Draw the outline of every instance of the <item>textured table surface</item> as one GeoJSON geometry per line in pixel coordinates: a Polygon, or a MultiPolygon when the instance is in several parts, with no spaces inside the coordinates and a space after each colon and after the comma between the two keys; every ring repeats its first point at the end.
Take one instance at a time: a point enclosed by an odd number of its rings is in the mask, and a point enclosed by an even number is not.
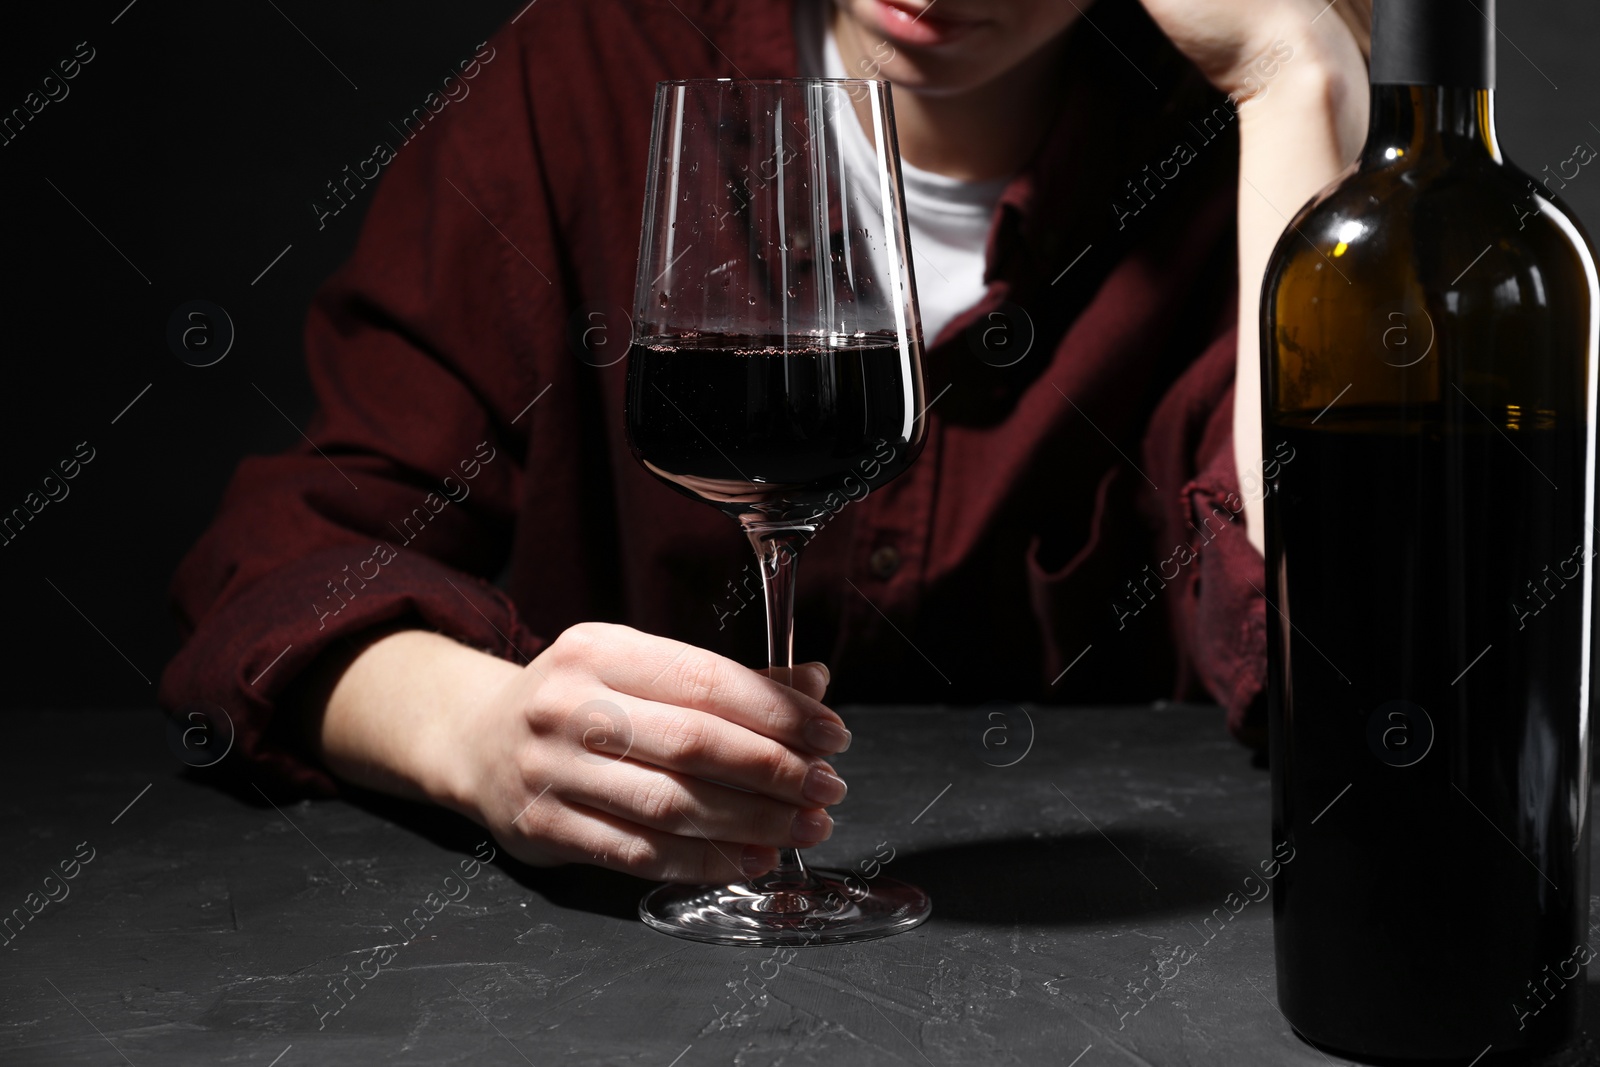
{"type": "MultiPolygon", "coordinates": [[[[6,847],[0,860],[0,914],[54,897],[25,924],[7,927],[0,974],[0,1064],[437,1064],[801,1064],[1318,1065],[1342,1062],[1298,1041],[1275,1006],[1269,898],[1238,905],[1270,857],[1268,774],[1226,735],[1216,708],[1168,706],[1102,709],[843,708],[856,742],[836,763],[852,786],[833,838],[807,855],[823,864],[902,877],[930,891],[935,912],[920,929],[884,940],[786,953],[685,943],[646,929],[634,915],[642,881],[581,868],[542,871],[471,860],[487,834],[455,817],[376,799],[308,802],[233,796],[187,778],[154,711],[10,715],[0,771],[6,847]]],[[[1555,1063],[1600,1063],[1600,1046],[1587,1037],[1555,1063]]],[[[1600,1034],[1600,1011],[1590,990],[1589,1031],[1600,1034]]]]}

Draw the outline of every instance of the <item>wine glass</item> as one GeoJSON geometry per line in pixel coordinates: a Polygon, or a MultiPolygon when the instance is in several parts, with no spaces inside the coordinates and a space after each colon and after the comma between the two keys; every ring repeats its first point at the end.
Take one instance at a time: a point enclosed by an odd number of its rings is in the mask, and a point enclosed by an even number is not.
{"type": "MultiPolygon", "coordinates": [[[[765,595],[771,677],[791,685],[795,567],[800,549],[840,507],[901,473],[919,453],[925,437],[922,347],[888,82],[850,79],[698,80],[660,82],[656,94],[627,376],[626,425],[631,451],[647,470],[676,491],[713,505],[739,522],[759,559],[765,595]]],[[[784,849],[775,870],[748,883],[718,886],[659,885],[640,902],[643,921],[673,935],[715,943],[800,944],[861,940],[909,929],[927,917],[931,906],[924,892],[895,880],[808,869],[797,849],[784,849]]]]}

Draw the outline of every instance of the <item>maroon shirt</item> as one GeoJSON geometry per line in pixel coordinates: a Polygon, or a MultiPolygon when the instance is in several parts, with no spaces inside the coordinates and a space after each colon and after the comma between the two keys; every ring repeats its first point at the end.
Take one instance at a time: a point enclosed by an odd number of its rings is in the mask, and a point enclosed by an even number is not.
{"type": "MultiPolygon", "coordinates": [[[[329,792],[334,784],[272,719],[284,687],[336,640],[396,622],[432,629],[520,663],[577,621],[614,620],[763,665],[765,624],[749,544],[728,517],[664,488],[632,460],[623,433],[624,360],[605,367],[573,339],[590,325],[610,323],[615,354],[627,342],[617,316],[589,312],[631,303],[654,84],[669,77],[791,77],[798,71],[791,0],[546,0],[494,37],[471,93],[394,151],[352,257],[315,298],[306,327],[306,355],[320,408],[306,430],[315,446],[242,462],[214,523],[180,567],[173,589],[187,639],[162,679],[162,702],[181,713],[206,703],[224,708],[237,731],[230,766],[286,787],[329,792]]],[[[800,557],[796,655],[831,665],[830,703],[1128,702],[1211,693],[1238,737],[1257,739],[1265,663],[1263,561],[1246,540],[1231,435],[1236,290],[1234,114],[1129,0],[1105,0],[1069,35],[1056,120],[1034,159],[1006,190],[989,234],[986,296],[926,348],[930,432],[908,473],[837,512],[800,557]],[[1005,368],[979,358],[999,327],[1029,354],[1005,368]]]]}

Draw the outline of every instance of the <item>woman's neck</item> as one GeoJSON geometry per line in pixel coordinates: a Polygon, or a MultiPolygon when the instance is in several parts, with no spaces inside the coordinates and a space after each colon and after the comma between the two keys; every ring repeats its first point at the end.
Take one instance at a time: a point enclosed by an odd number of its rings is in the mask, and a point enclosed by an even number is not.
{"type": "MultiPolygon", "coordinates": [[[[1059,59],[1064,36],[988,83],[955,92],[923,92],[897,85],[894,102],[896,128],[901,157],[916,168],[970,182],[1011,176],[1029,160],[1050,126],[1058,101],[1059,59]]],[[[894,60],[883,62],[881,42],[869,41],[861,25],[830,4],[834,35],[848,76],[880,69],[892,77],[894,60]]]]}

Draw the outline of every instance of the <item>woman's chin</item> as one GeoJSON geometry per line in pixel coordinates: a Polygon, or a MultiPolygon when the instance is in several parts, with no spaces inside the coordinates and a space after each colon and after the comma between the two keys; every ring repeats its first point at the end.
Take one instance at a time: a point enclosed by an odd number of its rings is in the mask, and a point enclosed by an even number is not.
{"type": "Polygon", "coordinates": [[[971,90],[985,81],[980,74],[963,65],[953,69],[953,64],[934,62],[920,64],[906,61],[903,55],[892,71],[886,66],[879,76],[890,82],[898,93],[908,93],[929,98],[955,95],[971,90]]]}

